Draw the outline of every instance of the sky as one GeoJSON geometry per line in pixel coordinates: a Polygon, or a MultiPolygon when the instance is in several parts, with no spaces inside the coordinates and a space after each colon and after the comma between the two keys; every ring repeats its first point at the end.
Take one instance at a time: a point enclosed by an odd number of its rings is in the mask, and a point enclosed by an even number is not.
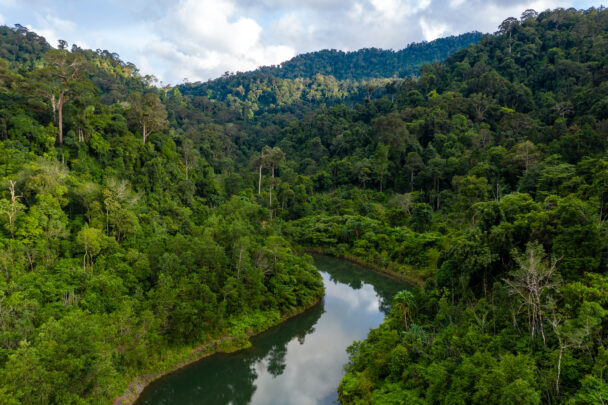
{"type": "Polygon", "coordinates": [[[109,50],[118,53],[122,60],[136,64],[143,74],[152,74],[165,84],[176,84],[185,81],[203,81],[220,76],[225,72],[248,71],[264,65],[278,64],[300,53],[326,49],[355,50],[366,47],[401,49],[410,43],[473,31],[494,32],[501,21],[511,16],[519,17],[524,10],[531,8],[540,12],[550,8],[563,7],[588,8],[608,5],[608,0],[534,0],[227,0],[0,0],[0,24],[11,26],[18,23],[43,36],[55,47],[59,38],[85,48],[109,50]]]}

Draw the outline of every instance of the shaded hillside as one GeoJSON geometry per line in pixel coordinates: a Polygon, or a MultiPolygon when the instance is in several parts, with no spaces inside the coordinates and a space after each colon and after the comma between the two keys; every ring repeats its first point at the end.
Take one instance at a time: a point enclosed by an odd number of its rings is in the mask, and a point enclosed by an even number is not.
{"type": "Polygon", "coordinates": [[[175,360],[189,348],[230,332],[240,336],[256,324],[268,325],[316,300],[321,292],[318,276],[307,260],[293,254],[294,243],[327,251],[426,283],[424,287],[395,297],[392,315],[363,342],[355,342],[339,392],[342,403],[559,404],[597,404],[607,399],[608,261],[608,10],[554,10],[505,20],[497,32],[439,62],[422,65],[419,76],[400,79],[342,80],[319,74],[305,78],[281,78],[265,70],[233,75],[209,82],[159,90],[115,54],[86,50],[33,50],[21,61],[13,50],[0,65],[0,317],[0,403],[108,403],[129,378],[175,360]],[[60,115],[53,101],[64,87],[71,94],[60,115]],[[63,82],[59,74],[66,65],[80,68],[73,81],[63,82]]]}
{"type": "Polygon", "coordinates": [[[111,52],[80,49],[51,49],[43,38],[25,30],[4,28],[0,49],[7,59],[0,59],[0,307],[6,309],[0,312],[0,404],[111,404],[135,376],[158,372],[198,355],[193,349],[221,338],[225,349],[246,345],[248,335],[278,323],[282,317],[307,308],[321,297],[323,288],[320,275],[307,259],[294,255],[289,242],[283,238],[253,191],[236,196],[225,193],[221,180],[205,156],[234,167],[230,147],[210,129],[212,118],[202,113],[189,133],[187,120],[167,122],[168,112],[187,106],[177,92],[166,92],[150,85],[150,80],[111,52]],[[207,130],[208,138],[198,130],[207,130]]]}
{"type": "Polygon", "coordinates": [[[323,50],[299,55],[277,66],[265,67],[257,69],[285,79],[310,78],[317,74],[334,77],[338,80],[349,80],[358,81],[375,78],[405,77],[419,73],[420,67],[425,64],[443,60],[455,52],[478,42],[484,35],[479,32],[473,32],[442,38],[427,42],[412,43],[405,48],[397,51],[374,48],[368,48],[347,52],[335,50],[323,50]]]}
{"type": "Polygon", "coordinates": [[[429,42],[415,43],[400,51],[384,50],[372,48],[351,52],[327,50],[300,55],[278,66],[263,67],[251,72],[241,72],[205,82],[186,83],[177,87],[183,95],[217,100],[240,112],[243,119],[249,119],[269,113],[291,113],[301,118],[304,114],[322,105],[332,106],[342,104],[351,105],[362,102],[366,99],[379,98],[386,95],[392,97],[396,91],[401,78],[419,73],[420,68],[423,64],[441,60],[458,50],[478,42],[484,36],[480,33],[476,32],[444,38],[429,42]]]}

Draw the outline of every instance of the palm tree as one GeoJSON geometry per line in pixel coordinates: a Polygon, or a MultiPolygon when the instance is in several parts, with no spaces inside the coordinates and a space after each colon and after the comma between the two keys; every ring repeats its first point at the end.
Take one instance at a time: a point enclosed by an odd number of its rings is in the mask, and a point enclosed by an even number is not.
{"type": "Polygon", "coordinates": [[[410,308],[414,306],[414,296],[409,290],[403,290],[399,292],[394,296],[394,302],[402,307],[405,328],[408,329],[408,313],[410,312],[410,308]]]}

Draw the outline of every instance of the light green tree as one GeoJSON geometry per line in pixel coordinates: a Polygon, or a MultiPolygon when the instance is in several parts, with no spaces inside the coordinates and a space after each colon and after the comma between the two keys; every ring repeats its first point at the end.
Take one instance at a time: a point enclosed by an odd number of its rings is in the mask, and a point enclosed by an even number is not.
{"type": "Polygon", "coordinates": [[[88,79],[84,74],[87,66],[87,62],[81,54],[72,53],[63,49],[49,51],[44,57],[45,63],[44,67],[36,70],[32,74],[35,80],[32,83],[35,92],[43,96],[49,100],[53,111],[53,115],[56,119],[58,127],[59,145],[63,144],[63,106],[80,94],[92,91],[92,85],[88,79]]]}
{"type": "Polygon", "coordinates": [[[103,240],[103,233],[98,229],[89,227],[86,223],[77,235],[76,241],[81,247],[84,253],[83,256],[83,272],[84,270],[86,273],[87,265],[92,266],[94,257],[101,251],[103,240]]]}
{"type": "Polygon", "coordinates": [[[149,92],[142,95],[141,93],[133,93],[129,98],[130,107],[127,115],[130,121],[141,128],[142,138],[144,145],[148,137],[152,132],[164,129],[167,125],[167,112],[158,95],[154,92],[149,92]]]}
{"type": "Polygon", "coordinates": [[[410,312],[411,307],[413,306],[415,302],[414,295],[410,291],[406,290],[402,290],[396,294],[394,298],[394,302],[400,306],[402,310],[403,314],[404,326],[407,330],[409,328],[408,321],[408,316],[410,312]]]}

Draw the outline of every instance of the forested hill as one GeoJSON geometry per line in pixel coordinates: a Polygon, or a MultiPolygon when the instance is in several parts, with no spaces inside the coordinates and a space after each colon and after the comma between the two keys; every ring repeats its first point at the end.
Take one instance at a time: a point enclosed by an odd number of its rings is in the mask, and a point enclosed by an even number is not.
{"type": "Polygon", "coordinates": [[[201,111],[177,92],[150,86],[150,77],[141,76],[135,67],[107,51],[95,51],[62,45],[53,50],[42,37],[19,26],[0,29],[0,235],[0,404],[111,404],[135,377],[169,370],[180,362],[203,354],[193,348],[222,341],[218,348],[233,349],[247,344],[249,334],[277,324],[283,317],[305,309],[320,299],[323,289],[320,275],[307,259],[294,255],[291,243],[281,235],[261,197],[253,193],[253,181],[247,183],[248,191],[236,195],[218,173],[234,171],[237,151],[228,135],[236,120],[228,108],[213,102],[210,111],[201,111]],[[223,116],[225,125],[213,123],[219,116],[223,116]]]}
{"type": "Polygon", "coordinates": [[[431,42],[414,43],[399,51],[385,50],[370,48],[352,52],[326,50],[300,55],[278,66],[264,67],[250,72],[228,73],[220,78],[204,82],[187,83],[177,87],[182,94],[193,97],[203,97],[221,102],[241,112],[242,119],[261,118],[261,122],[270,119],[264,113],[288,112],[299,118],[322,105],[332,106],[342,104],[351,105],[362,102],[366,99],[379,98],[384,96],[393,97],[402,78],[418,74],[420,69],[424,64],[442,60],[456,51],[478,42],[483,36],[479,31],[455,36],[438,39],[431,42]]]}
{"type": "Polygon", "coordinates": [[[441,61],[421,66],[419,76],[358,82],[320,75],[305,79],[284,79],[265,72],[231,75],[207,84],[160,89],[112,52],[79,49],[50,49],[40,37],[19,27],[4,33],[0,66],[0,404],[110,403],[133,377],[169,368],[192,353],[193,348],[230,335],[238,347],[247,341],[247,333],[268,326],[318,300],[322,293],[321,278],[306,258],[294,253],[300,245],[343,256],[418,282],[423,287],[396,295],[391,316],[364,341],[353,344],[339,395],[344,404],[540,404],[601,404],[608,396],[608,292],[608,9],[557,9],[504,20],[497,32],[441,61]]]}
{"type": "Polygon", "coordinates": [[[0,57],[8,62],[11,68],[20,70],[24,72],[33,70],[40,60],[43,54],[50,50],[51,46],[47,43],[46,39],[20,25],[16,25],[14,29],[6,26],[0,26],[0,57]]]}
{"type": "Polygon", "coordinates": [[[608,9],[558,9],[537,13],[530,11],[501,23],[498,33],[456,53],[444,63],[423,66],[420,78],[404,80],[394,102],[384,98],[351,109],[337,106],[286,127],[277,145],[309,172],[318,192],[312,206],[299,207],[287,229],[295,240],[351,258],[373,262],[374,266],[426,278],[425,287],[396,295],[392,315],[364,341],[355,343],[349,350],[352,357],[339,390],[342,404],[603,404],[607,397],[608,329],[608,153],[608,9]]]}
{"type": "Polygon", "coordinates": [[[455,52],[478,42],[484,36],[479,32],[473,32],[441,38],[428,42],[412,43],[405,48],[397,51],[374,48],[366,48],[355,51],[347,52],[335,50],[324,50],[301,54],[277,66],[263,67],[257,71],[267,72],[275,76],[288,79],[305,78],[311,78],[317,74],[332,76],[338,80],[350,80],[359,81],[374,78],[384,78],[397,77],[402,78],[419,73],[420,67],[425,64],[443,60],[455,52]]]}

